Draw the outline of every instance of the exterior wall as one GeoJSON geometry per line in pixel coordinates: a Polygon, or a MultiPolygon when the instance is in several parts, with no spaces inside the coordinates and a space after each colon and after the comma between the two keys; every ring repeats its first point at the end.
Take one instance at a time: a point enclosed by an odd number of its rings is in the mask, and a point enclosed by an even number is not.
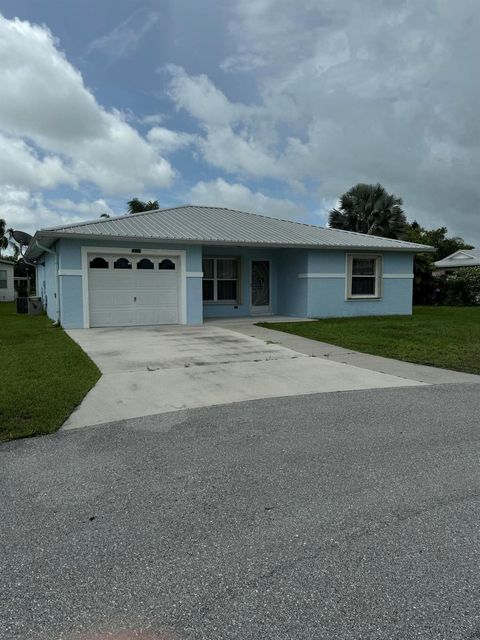
{"type": "MultiPolygon", "coordinates": [[[[184,245],[113,241],[103,240],[98,241],[61,239],[58,243],[59,249],[59,270],[61,310],[61,324],[66,328],[83,328],[84,324],[82,257],[82,246],[110,248],[113,250],[124,249],[127,254],[132,249],[142,249],[143,253],[147,254],[149,250],[184,251],[186,256],[186,299],[187,324],[199,324],[203,322],[201,298],[202,294],[201,263],[201,247],[184,245]]],[[[51,254],[45,254],[47,268],[47,256],[54,258],[51,254]]],[[[47,285],[47,299],[49,289],[47,285]]]]}
{"type": "MultiPolygon", "coordinates": [[[[277,302],[278,260],[279,254],[278,250],[256,248],[203,246],[203,257],[211,257],[228,256],[240,258],[240,288],[241,294],[238,304],[227,304],[219,302],[209,302],[203,303],[203,314],[204,318],[225,317],[247,317],[251,315],[250,272],[252,260],[270,260],[270,291],[271,313],[277,313],[277,302]]],[[[200,300],[202,300],[202,292],[200,292],[200,300]]]]}
{"type": "Polygon", "coordinates": [[[66,328],[83,328],[83,299],[82,276],[77,276],[65,275],[60,277],[61,297],[60,296],[61,306],[61,310],[60,314],[62,326],[66,328]],[[80,300],[80,309],[79,307],[80,300]]]}
{"type": "MultiPolygon", "coordinates": [[[[53,321],[57,321],[57,282],[55,261],[56,259],[54,255],[46,252],[41,259],[41,264],[37,265],[36,281],[38,294],[41,298],[47,314],[53,321]]],[[[52,251],[56,248],[52,246],[52,251]]]]}
{"type": "Polygon", "coordinates": [[[239,317],[251,315],[250,298],[250,260],[255,259],[271,259],[272,280],[271,291],[272,313],[295,317],[346,317],[351,316],[411,314],[412,310],[413,266],[413,254],[402,253],[374,252],[383,257],[383,271],[382,294],[379,299],[346,299],[346,260],[349,253],[361,253],[357,251],[347,252],[343,250],[256,249],[221,247],[203,247],[203,256],[238,256],[241,260],[241,300],[238,305],[215,303],[203,303],[204,317],[239,317]]]}
{"type": "Polygon", "coordinates": [[[0,262],[0,270],[6,271],[6,276],[7,284],[6,288],[0,289],[0,302],[7,302],[15,300],[14,281],[14,267],[12,263],[4,262],[0,262]]]}
{"type": "MultiPolygon", "coordinates": [[[[126,253],[135,248],[141,248],[146,255],[149,250],[185,251],[186,286],[186,323],[194,325],[202,324],[203,318],[224,317],[243,317],[251,315],[250,269],[252,260],[271,260],[271,313],[299,317],[337,317],[400,314],[410,314],[412,310],[413,264],[413,254],[392,252],[374,252],[383,256],[383,273],[382,294],[379,299],[346,299],[346,258],[349,252],[336,250],[271,249],[169,244],[148,244],[102,240],[90,241],[62,239],[56,243],[59,260],[60,304],[61,324],[67,328],[82,328],[84,324],[82,259],[82,246],[99,247],[112,250],[125,249],[126,253]],[[212,303],[202,303],[202,256],[239,256],[241,261],[240,287],[241,298],[238,304],[212,303]]],[[[42,258],[43,265],[38,265],[37,270],[38,291],[50,318],[57,320],[57,281],[54,255],[47,253],[42,258]]]]}
{"type": "Polygon", "coordinates": [[[308,278],[303,278],[308,281],[308,300],[307,317],[345,317],[354,316],[412,314],[413,276],[413,254],[405,253],[387,253],[375,252],[375,255],[383,255],[383,280],[381,297],[377,299],[346,299],[346,256],[350,253],[357,254],[361,252],[329,251],[309,251],[308,256],[308,278]]]}
{"type": "Polygon", "coordinates": [[[278,266],[278,314],[287,316],[306,317],[308,312],[307,308],[308,296],[308,280],[297,277],[301,274],[306,272],[308,268],[308,252],[305,250],[288,249],[279,251],[278,266]]]}

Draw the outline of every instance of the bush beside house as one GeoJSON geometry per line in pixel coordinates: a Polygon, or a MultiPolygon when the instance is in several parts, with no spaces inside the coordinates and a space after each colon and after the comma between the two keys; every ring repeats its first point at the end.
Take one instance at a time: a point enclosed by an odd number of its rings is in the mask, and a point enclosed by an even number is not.
{"type": "Polygon", "coordinates": [[[480,267],[466,267],[435,277],[437,284],[437,291],[438,303],[456,306],[468,306],[480,304],[480,267]]]}

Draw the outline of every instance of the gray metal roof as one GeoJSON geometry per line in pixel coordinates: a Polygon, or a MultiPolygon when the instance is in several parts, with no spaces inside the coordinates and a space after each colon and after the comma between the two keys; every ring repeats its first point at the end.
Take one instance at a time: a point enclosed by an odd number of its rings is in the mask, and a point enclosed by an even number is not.
{"type": "Polygon", "coordinates": [[[34,248],[36,238],[47,246],[45,239],[51,244],[55,239],[63,237],[136,239],[155,241],[256,246],[287,247],[360,249],[403,251],[428,251],[429,247],[413,243],[327,228],[218,207],[188,206],[157,210],[110,218],[103,218],[81,223],[54,227],[37,232],[28,250],[27,257],[33,258],[40,253],[34,248]]]}
{"type": "Polygon", "coordinates": [[[443,259],[434,263],[437,268],[452,268],[472,266],[480,266],[480,249],[474,249],[470,250],[461,250],[457,251],[443,259]]]}

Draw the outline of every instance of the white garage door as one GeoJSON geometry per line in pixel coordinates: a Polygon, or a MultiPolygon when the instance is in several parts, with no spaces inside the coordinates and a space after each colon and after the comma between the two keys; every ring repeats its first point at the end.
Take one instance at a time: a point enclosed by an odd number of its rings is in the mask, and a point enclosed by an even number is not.
{"type": "Polygon", "coordinates": [[[174,324],[179,322],[179,257],[88,254],[88,265],[89,309],[91,327],[174,324]]]}

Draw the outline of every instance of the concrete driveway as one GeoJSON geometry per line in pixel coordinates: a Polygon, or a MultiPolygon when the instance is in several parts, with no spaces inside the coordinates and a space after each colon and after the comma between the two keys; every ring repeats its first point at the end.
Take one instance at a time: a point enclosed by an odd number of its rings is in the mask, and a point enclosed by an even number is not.
{"type": "Polygon", "coordinates": [[[459,384],[277,398],[170,413],[8,443],[0,446],[0,484],[2,511],[0,522],[0,640],[181,640],[472,640],[480,638],[480,463],[478,386],[459,384]]]}
{"type": "Polygon", "coordinates": [[[200,327],[174,326],[72,330],[68,332],[97,364],[104,375],[65,424],[64,428],[75,428],[129,418],[168,412],[177,410],[264,398],[376,388],[415,386],[423,383],[418,380],[333,361],[327,357],[319,357],[275,343],[282,339],[280,333],[269,331],[273,339],[252,337],[245,333],[210,323],[200,327]]]}

